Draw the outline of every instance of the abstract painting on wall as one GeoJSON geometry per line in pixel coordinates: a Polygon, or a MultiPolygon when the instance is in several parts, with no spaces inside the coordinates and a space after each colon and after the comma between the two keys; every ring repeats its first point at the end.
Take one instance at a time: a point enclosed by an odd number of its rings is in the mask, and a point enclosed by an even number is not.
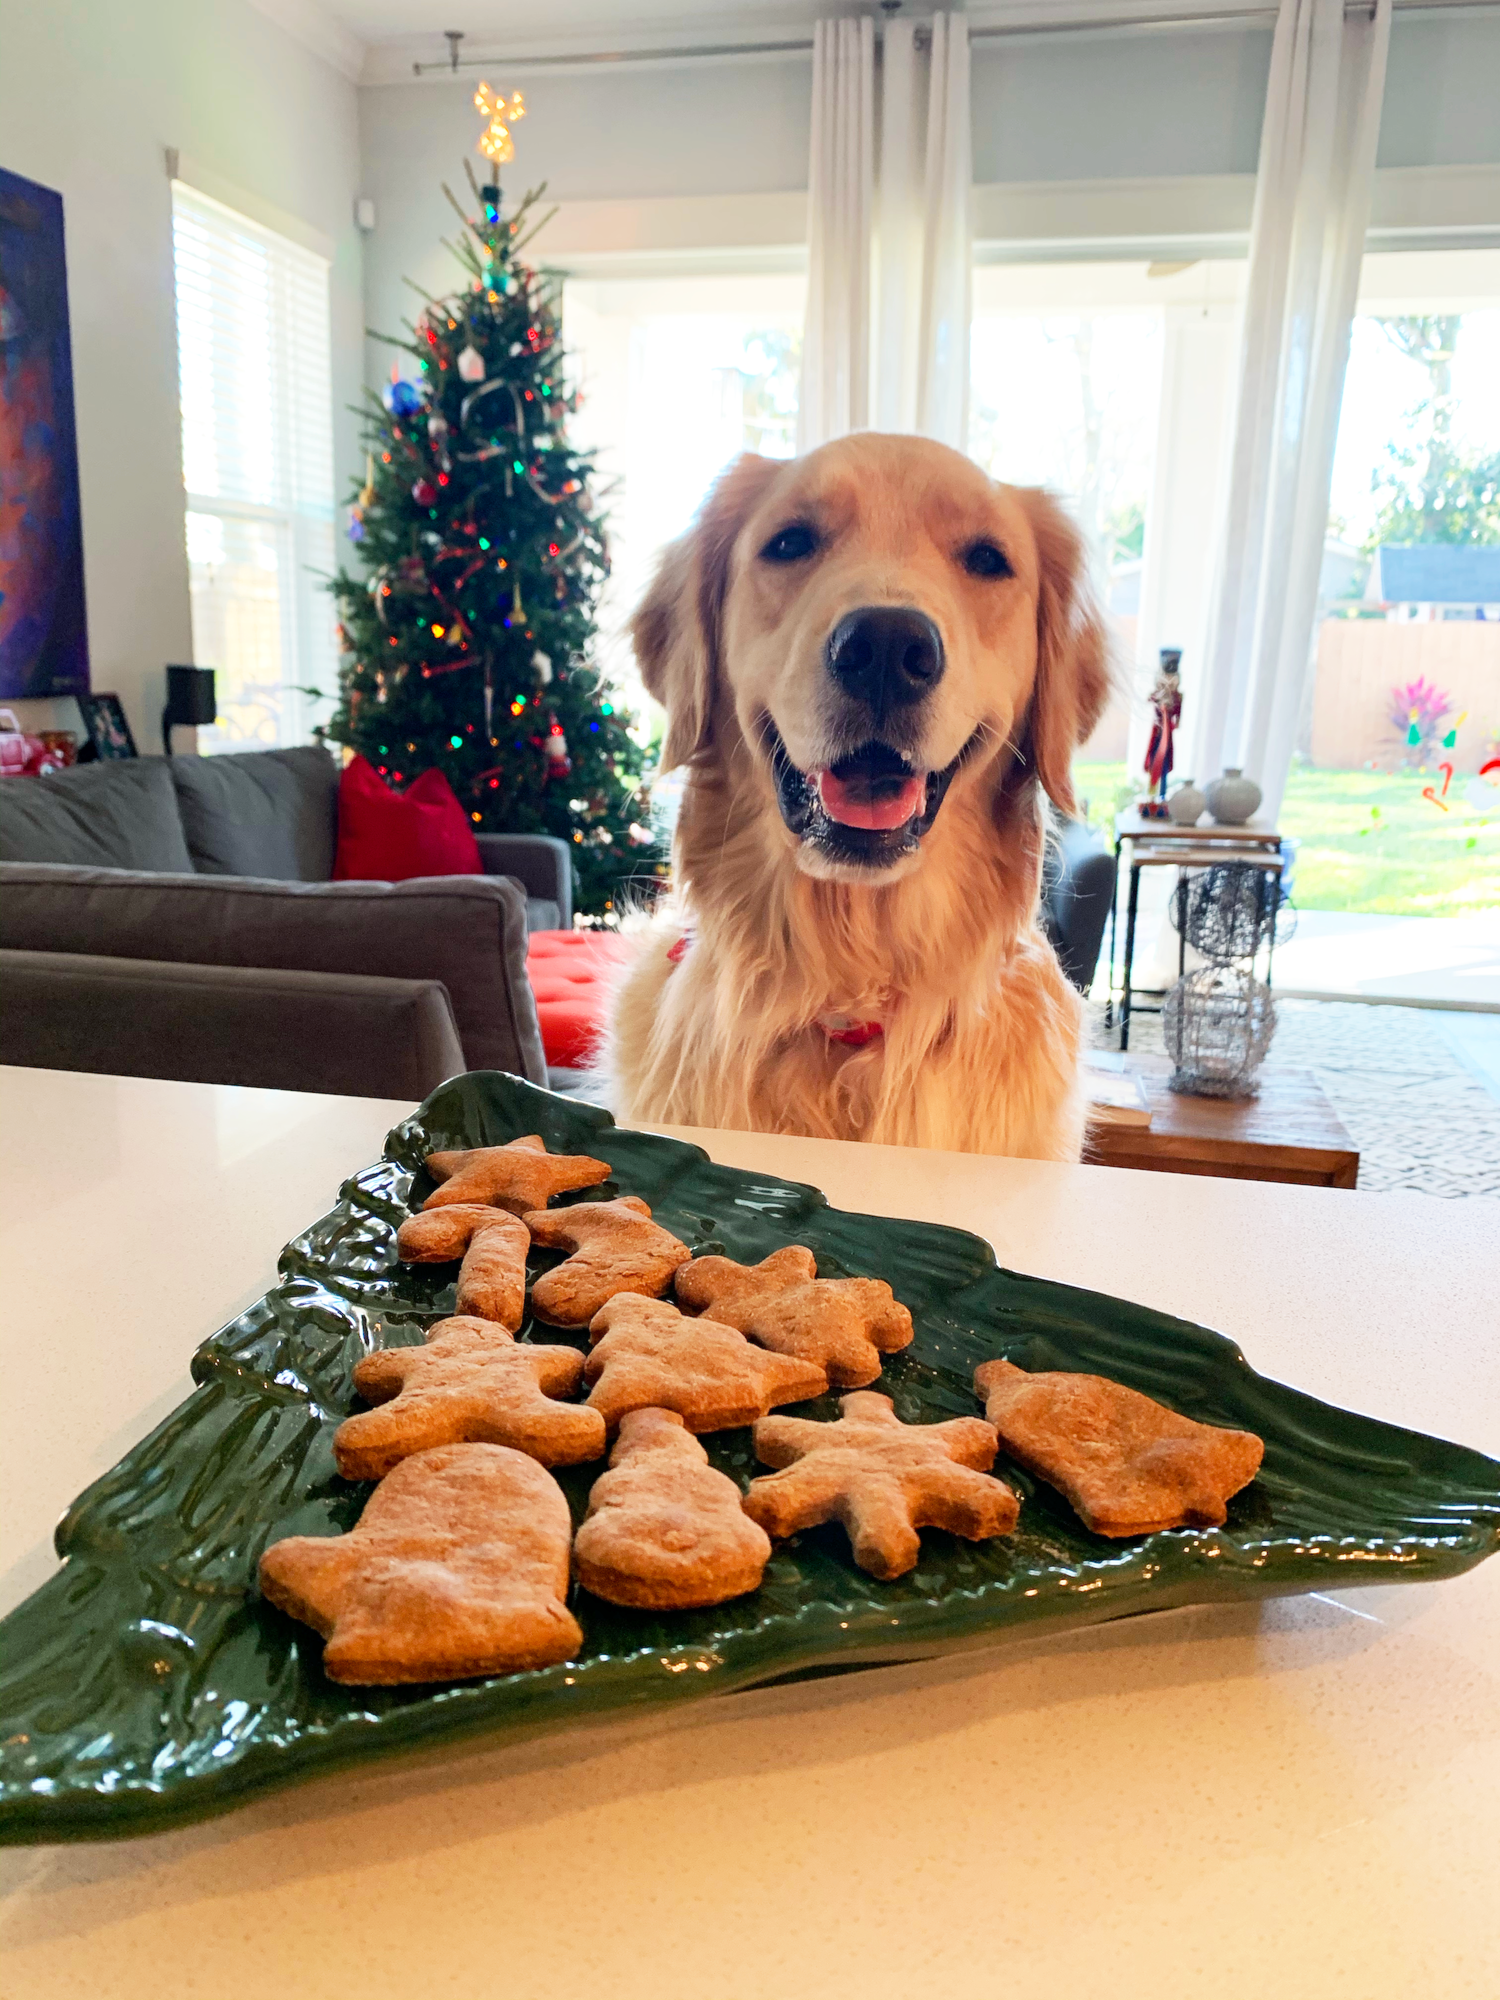
{"type": "Polygon", "coordinates": [[[89,689],[80,509],[61,195],[0,168],[0,699],[76,694],[89,689]]]}

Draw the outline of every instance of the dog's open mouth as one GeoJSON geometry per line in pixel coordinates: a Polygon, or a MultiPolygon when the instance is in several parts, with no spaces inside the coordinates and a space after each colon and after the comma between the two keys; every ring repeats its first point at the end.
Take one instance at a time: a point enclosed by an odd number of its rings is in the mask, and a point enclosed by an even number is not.
{"type": "Polygon", "coordinates": [[[873,740],[829,766],[803,771],[792,762],[778,733],[768,725],[767,736],[781,813],[788,830],[832,859],[879,868],[914,852],[933,823],[967,750],[942,771],[920,771],[888,745],[873,740]]]}

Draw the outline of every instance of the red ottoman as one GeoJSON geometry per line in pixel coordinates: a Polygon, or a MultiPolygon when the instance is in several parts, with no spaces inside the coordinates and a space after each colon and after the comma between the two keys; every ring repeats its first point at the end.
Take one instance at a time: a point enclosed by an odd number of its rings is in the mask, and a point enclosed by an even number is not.
{"type": "Polygon", "coordinates": [[[612,932],[551,930],[533,933],[528,941],[527,969],[535,997],[547,1064],[555,1068],[581,1068],[592,1058],[604,1026],[609,993],[618,970],[633,957],[634,941],[612,932]]]}

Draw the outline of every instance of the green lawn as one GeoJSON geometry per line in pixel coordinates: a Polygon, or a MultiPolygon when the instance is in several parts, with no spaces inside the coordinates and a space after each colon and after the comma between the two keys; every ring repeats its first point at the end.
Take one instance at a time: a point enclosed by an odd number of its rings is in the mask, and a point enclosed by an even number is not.
{"type": "MultiPolygon", "coordinates": [[[[1305,909],[1412,915],[1449,915],[1500,907],[1500,812],[1476,810],[1463,796],[1472,780],[1456,777],[1450,785],[1446,812],[1421,796],[1425,785],[1441,788],[1442,775],[1323,770],[1300,766],[1291,774],[1281,817],[1282,830],[1301,839],[1293,897],[1305,909]]],[[[1079,763],[1073,772],[1079,798],[1087,798],[1090,821],[1107,826],[1116,810],[1138,794],[1122,763],[1079,763]]]]}

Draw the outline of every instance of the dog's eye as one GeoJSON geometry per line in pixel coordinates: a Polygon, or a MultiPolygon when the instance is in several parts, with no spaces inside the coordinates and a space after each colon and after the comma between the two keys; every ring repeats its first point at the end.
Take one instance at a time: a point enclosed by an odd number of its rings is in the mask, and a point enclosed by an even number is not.
{"type": "Polygon", "coordinates": [[[1003,578],[1013,574],[1012,566],[1003,551],[993,542],[981,539],[971,544],[964,552],[962,559],[965,568],[969,574],[983,578],[1003,578]]]}
{"type": "Polygon", "coordinates": [[[795,522],[781,529],[760,551],[761,559],[773,563],[788,564],[803,560],[815,553],[818,546],[818,538],[814,529],[806,522],[795,522]]]}

